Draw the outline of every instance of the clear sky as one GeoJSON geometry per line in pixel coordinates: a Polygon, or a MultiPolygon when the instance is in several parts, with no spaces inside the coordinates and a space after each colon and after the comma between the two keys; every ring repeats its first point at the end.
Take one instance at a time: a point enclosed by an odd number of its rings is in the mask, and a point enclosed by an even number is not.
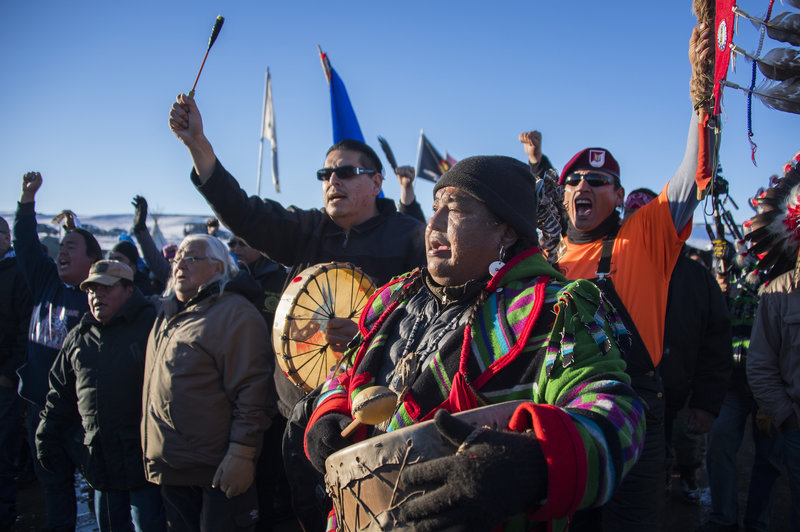
{"type": "MultiPolygon", "coordinates": [[[[41,170],[45,180],[37,198],[37,212],[54,213],[68,207],[80,215],[132,212],[131,197],[144,194],[154,209],[166,213],[206,214],[211,211],[189,181],[190,157],[167,127],[168,110],[176,94],[190,90],[217,13],[227,19],[199,80],[196,97],[206,130],[220,160],[250,193],[255,193],[265,68],[272,74],[282,192],[276,195],[270,184],[269,159],[265,157],[261,195],[306,208],[321,206],[320,186],[314,175],[332,141],[328,88],[318,59],[317,44],[321,45],[346,85],[366,140],[378,150],[377,135],[386,136],[401,163],[414,164],[420,128],[440,151],[458,159],[477,154],[501,154],[525,158],[517,137],[522,130],[540,129],[544,136],[544,150],[559,168],[578,150],[595,144],[609,148],[621,164],[623,185],[629,190],[643,185],[659,191],[681,161],[690,119],[688,40],[695,21],[690,0],[653,3],[576,1],[345,1],[341,2],[191,1],[83,2],[4,0],[4,28],[0,35],[0,165],[0,211],[14,211],[23,172],[41,170]]],[[[800,148],[800,116],[770,110],[754,99],[753,120],[759,168],[752,166],[746,132],[745,94],[726,89],[721,161],[743,218],[751,216],[744,201],[800,148]]],[[[753,52],[759,37],[753,27],[742,20],[735,43],[753,52]]],[[[750,65],[740,58],[730,78],[742,85],[749,85],[750,65]]],[[[767,1],[741,0],[738,4],[752,14],[763,15],[767,1]]],[[[416,191],[428,213],[432,184],[420,181],[416,191]]],[[[390,172],[384,189],[391,198],[399,195],[396,178],[390,172]]],[[[780,44],[767,39],[764,51],[780,44]]],[[[776,2],[775,12],[791,9],[776,2]]]]}

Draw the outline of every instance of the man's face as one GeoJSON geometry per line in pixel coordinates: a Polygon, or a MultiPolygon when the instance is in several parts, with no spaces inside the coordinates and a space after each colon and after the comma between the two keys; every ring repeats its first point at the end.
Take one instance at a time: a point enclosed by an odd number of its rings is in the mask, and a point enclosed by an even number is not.
{"type": "Polygon", "coordinates": [[[443,286],[456,286],[487,275],[489,264],[498,259],[501,245],[507,249],[517,239],[505,223],[500,223],[493,217],[485,204],[465,191],[454,187],[444,187],[436,192],[433,208],[434,212],[426,227],[426,245],[427,267],[434,281],[443,286]]]}
{"type": "Polygon", "coordinates": [[[199,241],[194,241],[187,243],[182,243],[175,255],[172,270],[174,289],[177,299],[182,302],[188,301],[198,293],[200,287],[206,284],[213,278],[223,271],[223,265],[218,261],[207,256],[206,243],[199,241]]]}
{"type": "Polygon", "coordinates": [[[91,313],[97,320],[103,324],[108,323],[119,311],[132,295],[133,291],[133,286],[123,287],[120,283],[110,286],[97,283],[91,283],[86,288],[91,313]]]}
{"type": "Polygon", "coordinates": [[[89,271],[94,260],[86,254],[86,246],[84,238],[79,234],[75,232],[71,232],[64,237],[60,244],[56,260],[57,269],[59,277],[63,282],[69,285],[78,285],[88,277],[89,271]]]}
{"type": "MultiPolygon", "coordinates": [[[[349,229],[377,215],[376,198],[380,192],[382,179],[381,174],[360,174],[344,179],[334,173],[329,179],[322,182],[322,188],[325,210],[337,225],[345,229],[349,229]]],[[[365,168],[373,166],[362,162],[360,152],[346,151],[333,151],[327,155],[324,168],[333,168],[349,165],[365,168]]]]}
{"type": "MultiPolygon", "coordinates": [[[[609,184],[597,186],[591,186],[584,178],[576,185],[565,184],[564,191],[564,203],[570,220],[578,231],[589,231],[594,229],[610,215],[616,207],[623,205],[624,195],[624,189],[615,187],[613,176],[594,170],[590,173],[597,173],[606,175],[612,180],[609,184]]],[[[590,172],[585,170],[578,170],[572,174],[584,175],[590,172]]]]}
{"type": "Polygon", "coordinates": [[[235,237],[229,241],[229,248],[231,252],[236,254],[237,259],[238,259],[249,265],[257,261],[261,255],[258,251],[247,245],[242,239],[235,237]]]}
{"type": "Polygon", "coordinates": [[[11,246],[11,241],[10,230],[7,224],[0,220],[0,258],[2,258],[9,250],[11,246]]]}

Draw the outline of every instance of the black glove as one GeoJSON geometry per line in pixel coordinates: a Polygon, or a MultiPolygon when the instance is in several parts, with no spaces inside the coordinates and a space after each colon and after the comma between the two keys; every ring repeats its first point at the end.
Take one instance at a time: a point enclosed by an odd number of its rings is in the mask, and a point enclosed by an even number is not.
{"type": "Polygon", "coordinates": [[[434,422],[439,433],[459,450],[455,454],[408,466],[401,474],[401,482],[406,493],[427,490],[422,494],[401,504],[396,512],[397,521],[423,531],[451,529],[490,530],[512,516],[520,513],[544,499],[547,494],[548,479],[547,464],[537,440],[524,434],[483,429],[476,433],[474,427],[441,410],[435,414],[434,422]]]}
{"type": "Polygon", "coordinates": [[[69,460],[65,452],[50,452],[43,449],[39,446],[37,446],[37,459],[41,467],[46,471],[52,474],[63,472],[68,468],[69,460]]]}
{"type": "Polygon", "coordinates": [[[306,434],[306,442],[307,452],[311,462],[317,470],[323,473],[325,472],[325,460],[333,453],[344,448],[352,443],[348,439],[342,438],[341,433],[350,423],[353,420],[349,417],[336,412],[332,412],[324,415],[317,420],[309,429],[306,434]]]}
{"type": "Polygon", "coordinates": [[[134,232],[142,230],[147,230],[146,225],[146,221],[148,208],[146,199],[143,197],[138,195],[133,198],[132,204],[135,208],[133,228],[134,232]]]}

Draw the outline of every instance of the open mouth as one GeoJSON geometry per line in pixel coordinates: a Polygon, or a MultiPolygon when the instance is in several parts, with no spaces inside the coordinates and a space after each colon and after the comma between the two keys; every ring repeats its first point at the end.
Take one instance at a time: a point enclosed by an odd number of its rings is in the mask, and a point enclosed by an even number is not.
{"type": "Polygon", "coordinates": [[[450,252],[450,246],[446,239],[437,236],[431,235],[428,241],[428,255],[437,255],[446,254],[450,252]]]}
{"type": "Polygon", "coordinates": [[[591,214],[593,205],[591,200],[587,198],[578,198],[574,200],[574,202],[576,215],[581,217],[585,216],[589,216],[591,214]]]}

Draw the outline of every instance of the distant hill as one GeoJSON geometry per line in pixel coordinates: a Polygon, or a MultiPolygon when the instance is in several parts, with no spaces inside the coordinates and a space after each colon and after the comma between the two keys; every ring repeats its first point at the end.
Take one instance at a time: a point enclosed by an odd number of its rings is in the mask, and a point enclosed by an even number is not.
{"type": "MultiPolygon", "coordinates": [[[[133,222],[133,214],[112,214],[79,217],[79,221],[82,227],[92,232],[104,250],[110,250],[119,239],[119,235],[130,232],[133,222]]],[[[204,230],[208,215],[177,215],[165,214],[157,216],[157,224],[165,243],[179,243],[185,236],[185,230],[192,232],[199,232],[204,230]]],[[[45,242],[46,236],[58,240],[60,236],[60,230],[51,222],[56,214],[37,214],[37,220],[39,236],[45,242]]],[[[0,216],[4,218],[13,226],[14,213],[0,212],[0,216]]],[[[148,228],[153,235],[154,223],[153,218],[148,216],[148,228]]],[[[219,231],[222,238],[227,241],[231,233],[223,229],[219,231]]]]}
{"type": "MultiPolygon", "coordinates": [[[[110,249],[118,240],[120,234],[128,232],[133,225],[133,215],[112,214],[80,217],[81,226],[93,232],[104,250],[110,249]]],[[[163,214],[157,216],[159,230],[164,239],[165,243],[179,243],[185,236],[184,231],[193,228],[192,232],[201,231],[209,215],[195,215],[163,214]]],[[[695,224],[688,242],[689,246],[710,251],[713,247],[703,224],[695,224]]],[[[58,230],[51,222],[55,214],[37,214],[37,220],[39,227],[40,239],[47,235],[58,238],[58,230]]],[[[14,213],[0,213],[13,226],[14,213]]],[[[154,226],[153,218],[148,216],[148,227],[152,234],[154,226]]],[[[230,233],[224,230],[219,231],[225,241],[230,237],[230,233]]]]}

